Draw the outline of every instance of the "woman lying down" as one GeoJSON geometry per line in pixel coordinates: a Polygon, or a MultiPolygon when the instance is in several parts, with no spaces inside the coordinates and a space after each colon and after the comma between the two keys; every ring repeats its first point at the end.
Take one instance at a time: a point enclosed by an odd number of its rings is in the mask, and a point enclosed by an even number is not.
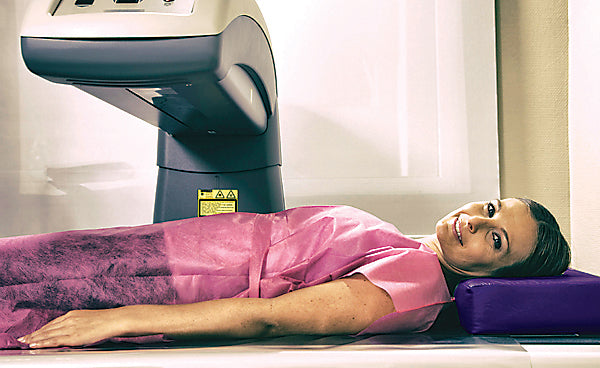
{"type": "Polygon", "coordinates": [[[321,335],[420,332],[431,326],[444,304],[452,301],[450,291],[461,279],[479,276],[536,276],[561,274],[571,262],[569,248],[553,216],[535,201],[509,198],[468,204],[444,217],[436,225],[435,234],[417,241],[404,236],[393,226],[355,208],[338,206],[296,208],[273,214],[233,213],[136,227],[75,231],[0,239],[0,343],[5,347],[39,348],[87,345],[114,338],[133,337],[147,341],[188,338],[243,338],[306,334],[321,335]]]}

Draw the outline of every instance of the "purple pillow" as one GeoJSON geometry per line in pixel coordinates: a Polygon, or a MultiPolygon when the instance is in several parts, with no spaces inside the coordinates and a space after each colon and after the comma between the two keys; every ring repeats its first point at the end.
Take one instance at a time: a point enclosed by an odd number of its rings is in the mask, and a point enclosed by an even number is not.
{"type": "Polygon", "coordinates": [[[466,280],[458,285],[454,294],[461,324],[466,331],[473,334],[511,334],[515,335],[532,334],[600,334],[600,277],[570,269],[562,275],[555,277],[523,278],[481,278],[466,280]]]}

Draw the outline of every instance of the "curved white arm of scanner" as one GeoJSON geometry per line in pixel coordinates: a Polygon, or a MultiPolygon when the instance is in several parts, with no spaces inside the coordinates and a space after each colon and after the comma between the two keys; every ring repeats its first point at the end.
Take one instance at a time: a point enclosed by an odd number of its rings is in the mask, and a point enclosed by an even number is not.
{"type": "Polygon", "coordinates": [[[184,133],[223,134],[234,135],[261,134],[265,131],[268,117],[274,111],[276,98],[275,71],[268,33],[262,16],[254,0],[127,0],[36,0],[29,9],[22,29],[22,49],[25,62],[31,71],[54,82],[71,84],[160,128],[173,135],[184,133]]]}
{"type": "Polygon", "coordinates": [[[22,25],[21,36],[26,37],[76,38],[117,38],[184,37],[215,35],[220,33],[237,17],[243,15],[250,17],[260,25],[270,43],[270,37],[263,16],[254,0],[176,0],[167,2],[163,0],[145,0],[137,2],[118,2],[118,0],[89,0],[90,5],[75,5],[78,0],[34,0],[26,14],[22,25]],[[106,12],[114,16],[105,17],[106,12]]]}
{"type": "Polygon", "coordinates": [[[275,69],[268,32],[255,0],[36,0],[29,9],[22,28],[21,47],[24,61],[31,71],[53,82],[72,85],[163,129],[159,134],[158,164],[159,168],[155,207],[155,222],[195,216],[198,206],[194,197],[198,189],[234,188],[239,190],[239,211],[268,212],[283,210],[284,204],[280,170],[281,158],[277,109],[277,94],[275,69]]]}

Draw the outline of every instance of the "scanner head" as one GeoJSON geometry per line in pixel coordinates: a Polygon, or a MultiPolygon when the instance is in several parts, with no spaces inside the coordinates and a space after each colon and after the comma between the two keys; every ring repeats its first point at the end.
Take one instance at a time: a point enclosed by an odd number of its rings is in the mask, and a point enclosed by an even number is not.
{"type": "Polygon", "coordinates": [[[274,113],[277,96],[275,70],[268,32],[259,9],[254,0],[142,0],[36,0],[29,8],[22,27],[21,44],[24,61],[31,71],[53,82],[73,85],[162,129],[171,135],[207,134],[228,135],[259,135],[265,131],[269,116],[274,113]]]}

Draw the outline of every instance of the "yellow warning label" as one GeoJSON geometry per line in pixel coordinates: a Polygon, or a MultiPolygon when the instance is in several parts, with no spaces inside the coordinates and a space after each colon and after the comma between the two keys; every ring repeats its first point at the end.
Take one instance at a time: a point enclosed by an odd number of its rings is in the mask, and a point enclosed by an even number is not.
{"type": "Polygon", "coordinates": [[[238,205],[238,190],[228,189],[216,189],[212,190],[198,190],[198,217],[205,216],[226,213],[232,213],[237,211],[238,205]]]}

